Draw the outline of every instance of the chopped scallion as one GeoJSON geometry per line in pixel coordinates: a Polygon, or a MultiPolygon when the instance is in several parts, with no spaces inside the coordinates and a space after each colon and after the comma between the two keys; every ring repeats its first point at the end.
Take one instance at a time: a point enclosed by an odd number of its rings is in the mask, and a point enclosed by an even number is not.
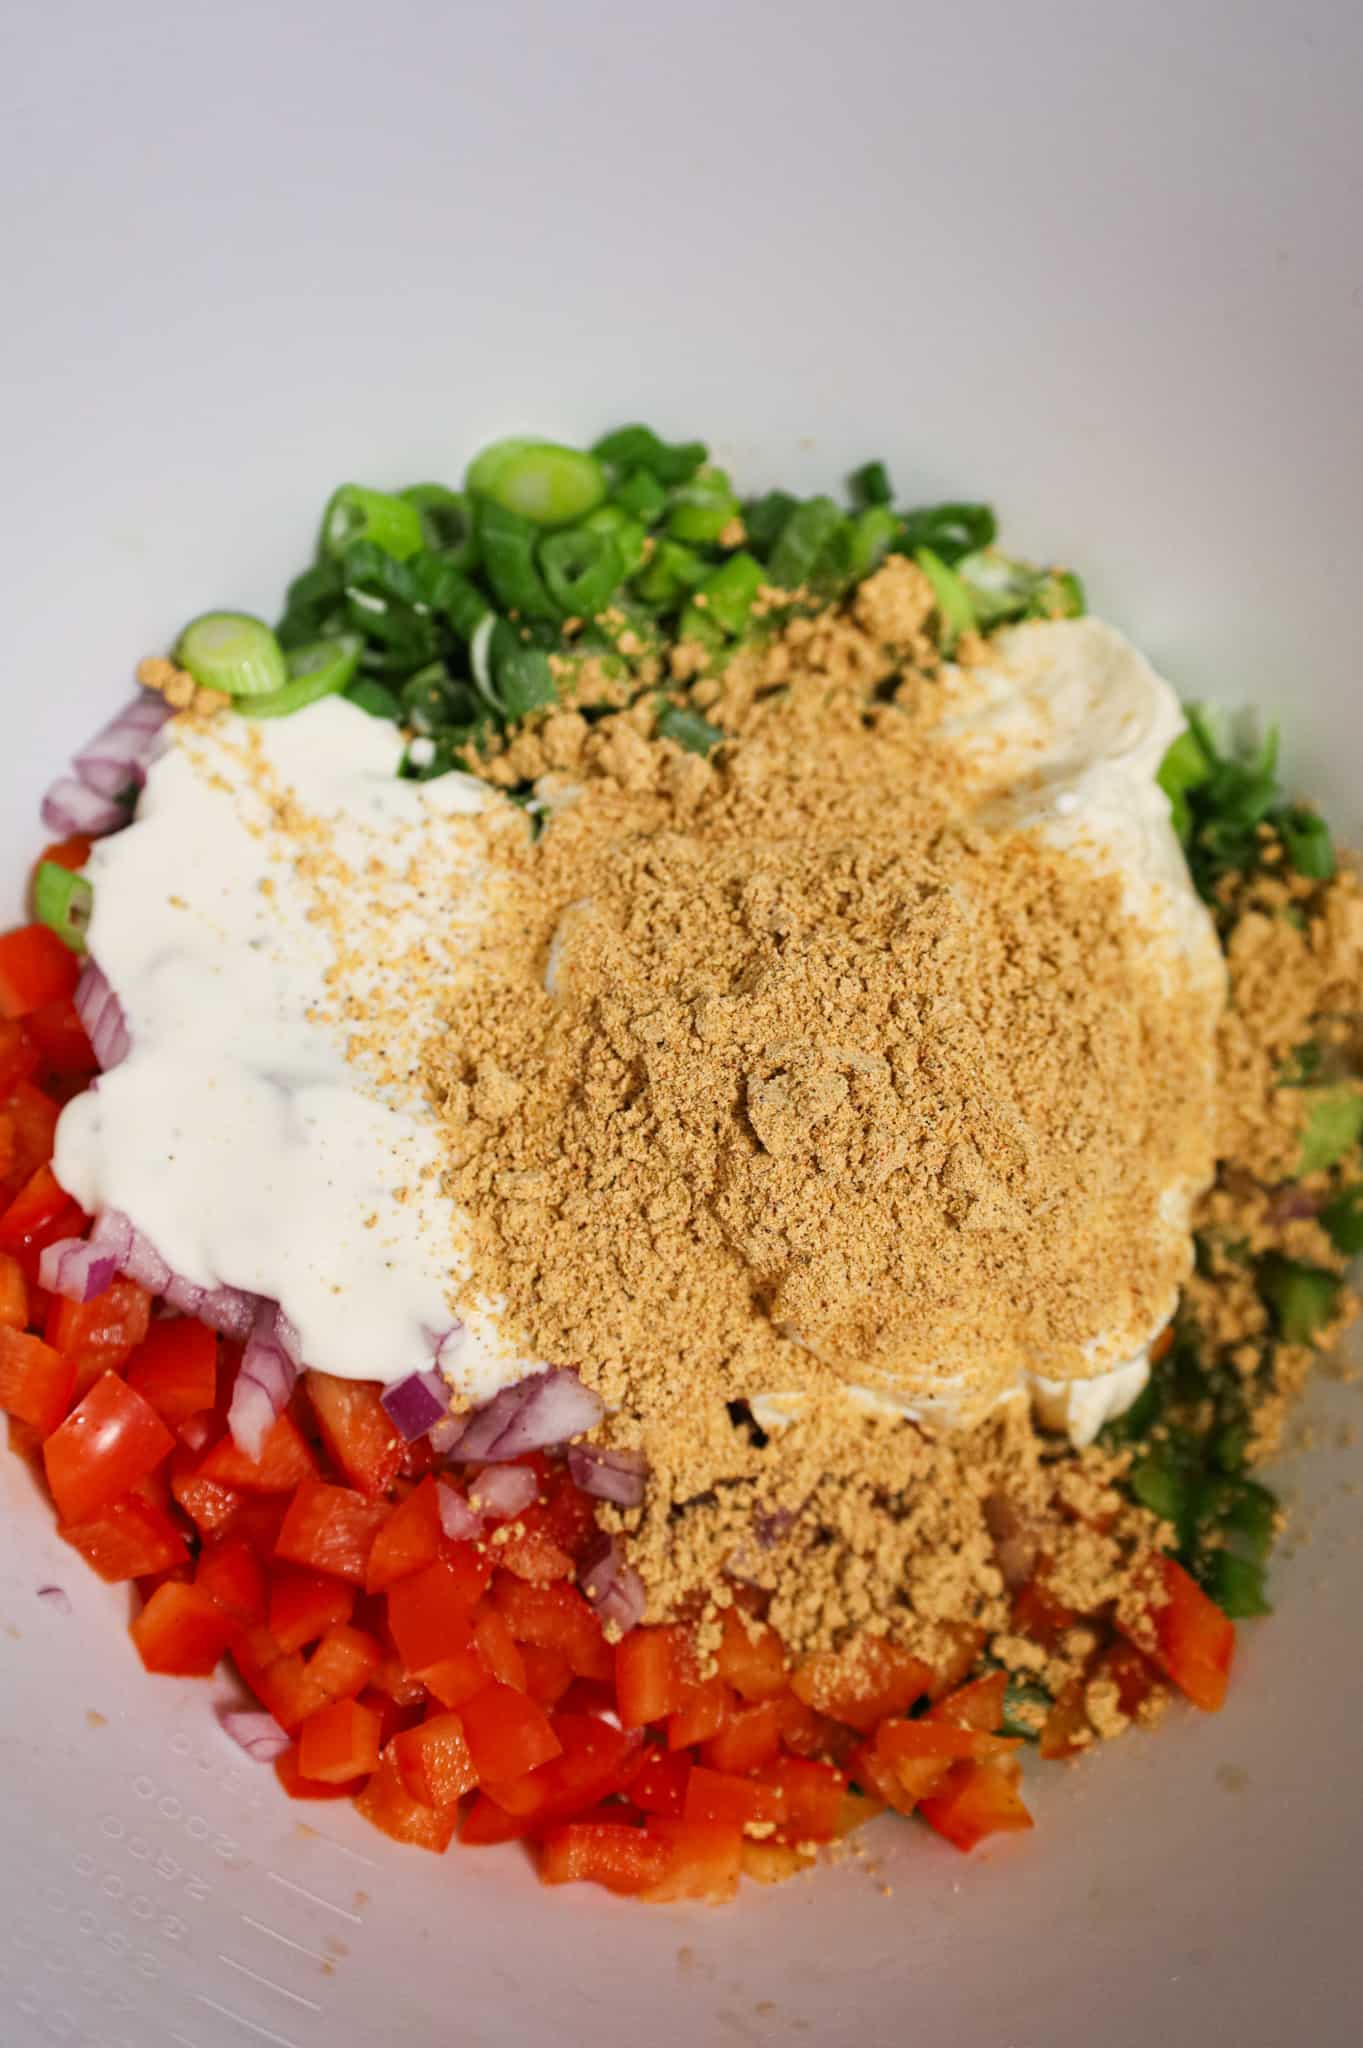
{"type": "Polygon", "coordinates": [[[185,627],[176,645],[175,658],[199,685],[237,697],[270,694],[283,688],[289,679],[285,656],[274,633],[259,620],[246,614],[221,612],[204,614],[185,627]]]}
{"type": "Polygon", "coordinates": [[[494,444],[480,452],[467,469],[467,488],[539,527],[558,527],[578,521],[598,506],[606,496],[606,478],[600,462],[587,453],[552,442],[516,437],[494,444]]]}
{"type": "Polygon", "coordinates": [[[346,635],[316,642],[290,651],[287,663],[290,680],[278,691],[265,695],[244,699],[239,707],[243,714],[255,717],[289,716],[324,697],[345,690],[357,673],[363,644],[359,636],[346,635]]]}
{"type": "Polygon", "coordinates": [[[93,891],[89,880],[81,873],[69,870],[57,862],[44,860],[37,866],[33,886],[33,905],[37,919],[51,930],[74,952],[83,953],[86,949],[84,936],[93,906],[93,891]]]}
{"type": "Polygon", "coordinates": [[[336,489],[323,515],[321,546],[324,555],[341,556],[357,541],[366,541],[399,562],[421,550],[424,536],[421,515],[416,505],[399,496],[348,483],[336,489]]]}

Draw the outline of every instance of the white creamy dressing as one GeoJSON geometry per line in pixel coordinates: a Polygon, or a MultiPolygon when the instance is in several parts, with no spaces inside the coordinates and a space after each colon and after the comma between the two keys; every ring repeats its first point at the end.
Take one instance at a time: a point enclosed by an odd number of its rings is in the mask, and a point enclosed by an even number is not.
{"type": "MultiPolygon", "coordinates": [[[[341,1375],[391,1381],[425,1365],[453,1321],[452,1292],[468,1276],[460,1217],[440,1190],[438,1136],[415,1069],[380,1082],[348,1050],[342,998],[405,971],[415,948],[457,973],[458,946],[443,935],[476,924],[491,881],[471,818],[506,802],[474,779],[453,774],[419,785],[396,777],[403,742],[393,727],[334,697],[289,718],[252,725],[253,767],[242,721],[225,717],[203,732],[172,723],[130,828],[97,846],[89,870],[96,892],[88,945],[123,1005],[133,1046],[126,1060],[64,1110],[57,1137],[56,1174],[87,1210],[123,1209],[174,1269],[201,1286],[231,1285],[277,1299],[298,1330],[307,1363],[341,1375]],[[259,765],[301,814],[327,825],[329,851],[356,878],[382,873],[367,907],[357,890],[346,954],[294,865],[299,846],[273,825],[259,765]],[[438,889],[420,865],[435,847],[442,864],[438,889]]],[[[991,668],[954,676],[958,705],[945,730],[978,767],[985,825],[1036,830],[1119,870],[1130,912],[1148,926],[1152,953],[1180,957],[1209,977],[1223,972],[1215,937],[1189,880],[1154,773],[1181,720],[1174,693],[1114,629],[1088,620],[1025,626],[999,636],[991,668]]],[[[1029,1382],[1043,1421],[1085,1442],[1137,1396],[1148,1372],[1144,1347],[1118,1369],[1078,1383],[1047,1380],[1043,1359],[1029,1382]]],[[[536,1367],[498,1337],[496,1303],[482,1302],[443,1356],[451,1381],[475,1401],[536,1367]]],[[[1164,1221],[1186,1234],[1193,1188],[1170,1188],[1164,1221]]],[[[752,1404],[768,1427],[794,1414],[795,1399],[777,1394],[752,1404]]],[[[902,1412],[951,1421],[950,1388],[902,1412]]],[[[409,1012],[421,1024],[421,990],[413,986],[409,1012]]]]}
{"type": "MultiPolygon", "coordinates": [[[[96,892],[88,944],[123,1005],[132,1042],[129,1056],[61,1115],[55,1172],[87,1210],[122,1209],[177,1273],[206,1288],[226,1284],[277,1299],[298,1330],[305,1360],[341,1376],[394,1380],[431,1364],[435,1345],[455,1322],[449,1295],[458,1267],[459,1217],[438,1188],[439,1146],[418,1082],[381,1089],[348,1056],[332,976],[337,943],[291,863],[298,846],[275,828],[245,748],[246,722],[222,718],[206,734],[171,725],[166,749],[151,767],[133,825],[96,846],[88,871],[96,892]]],[[[393,726],[333,697],[295,716],[250,726],[269,773],[312,818],[327,822],[329,852],[358,874],[377,853],[394,869],[435,827],[454,890],[438,905],[444,921],[476,914],[482,876],[470,820],[492,796],[485,784],[457,773],[422,784],[397,779],[403,741],[393,726]]],[[[444,1356],[459,1390],[480,1401],[530,1367],[500,1345],[490,1317],[478,1314],[444,1356]]],[[[388,924],[383,943],[397,960],[413,936],[388,924]]],[[[412,902],[418,932],[429,914],[412,902]]]]}

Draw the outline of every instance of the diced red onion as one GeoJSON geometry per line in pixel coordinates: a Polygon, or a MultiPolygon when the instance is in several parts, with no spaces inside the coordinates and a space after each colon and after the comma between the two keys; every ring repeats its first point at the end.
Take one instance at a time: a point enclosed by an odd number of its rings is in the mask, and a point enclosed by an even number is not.
{"type": "Polygon", "coordinates": [[[1269,1204],[1267,1219],[1271,1224],[1279,1226],[1289,1222],[1307,1220],[1317,1215],[1325,1198],[1292,1183],[1285,1183],[1275,1192],[1269,1204]]]}
{"type": "Polygon", "coordinates": [[[467,1334],[463,1323],[458,1321],[442,1332],[427,1331],[434,1349],[436,1365],[443,1372],[452,1371],[459,1351],[466,1340],[467,1334]]]}
{"type": "Polygon", "coordinates": [[[454,1451],[459,1461],[504,1462],[533,1450],[562,1444],[593,1427],[604,1415],[604,1404],[571,1370],[561,1369],[534,1374],[504,1389],[473,1414],[454,1451]]]}
{"type": "Polygon", "coordinates": [[[584,1492],[594,1497],[627,1507],[636,1506],[643,1501],[648,1467],[647,1459],[641,1451],[628,1449],[611,1449],[582,1445],[570,1445],[567,1455],[569,1471],[575,1484],[584,1492]]]}
{"type": "Polygon", "coordinates": [[[186,1280],[182,1276],[172,1273],[161,1291],[166,1302],[184,1315],[197,1318],[208,1291],[186,1280]]]}
{"type": "Polygon", "coordinates": [[[290,1748],[292,1739],[268,1713],[236,1709],[219,1709],[218,1719],[224,1731],[253,1761],[270,1764],[290,1748]]]}
{"type": "MultiPolygon", "coordinates": [[[[248,1457],[258,1459],[265,1437],[291,1397],[298,1371],[279,1338],[274,1304],[258,1303],[229,1404],[227,1422],[234,1444],[248,1457]]],[[[228,1294],[236,1290],[217,1290],[228,1294]]]]}
{"type": "Polygon", "coordinates": [[[516,1465],[496,1465],[484,1470],[469,1486],[469,1500],[474,1509],[481,1514],[507,1519],[520,1513],[536,1499],[539,1489],[536,1474],[528,1467],[516,1465]]]}
{"type": "Polygon", "coordinates": [[[37,1597],[56,1612],[69,1615],[73,1609],[69,1596],[63,1587],[55,1584],[47,1584],[37,1588],[37,1597]]]}
{"type": "Polygon", "coordinates": [[[584,1595],[603,1623],[613,1624],[623,1633],[628,1633],[642,1618],[646,1604],[646,1592],[638,1573],[624,1562],[617,1539],[603,1532],[578,1566],[578,1583],[584,1595]]]}
{"type": "Polygon", "coordinates": [[[62,837],[77,834],[92,838],[105,836],[127,823],[129,814],[126,807],[99,793],[77,778],[65,775],[53,783],[42,800],[41,819],[46,828],[62,837]]]}
{"type": "Polygon", "coordinates": [[[106,1291],[118,1274],[119,1262],[113,1254],[86,1239],[65,1237],[44,1248],[39,1261],[39,1285],[76,1303],[88,1302],[106,1291]]]}
{"type": "Polygon", "coordinates": [[[106,1072],[121,1062],[130,1049],[130,1040],[122,1005],[102,971],[92,959],[88,959],[80,974],[74,994],[73,1001],[101,1069],[106,1072]]]}
{"type": "Polygon", "coordinates": [[[427,1439],[431,1448],[439,1457],[449,1458],[462,1437],[469,1418],[463,1414],[448,1413],[430,1429],[427,1439]]]}
{"type": "Polygon", "coordinates": [[[473,1540],[482,1532],[483,1518],[470,1505],[466,1497],[447,1483],[437,1481],[437,1500],[442,1529],[445,1535],[453,1541],[473,1540]]]}
{"type": "Polygon", "coordinates": [[[107,1208],[98,1215],[90,1235],[90,1242],[97,1245],[116,1259],[120,1270],[124,1270],[124,1262],[131,1252],[135,1233],[131,1221],[121,1212],[107,1208]]]}
{"type": "Polygon", "coordinates": [[[144,1234],[134,1229],[131,1246],[122,1263],[122,1270],[126,1276],[155,1294],[165,1295],[168,1287],[174,1278],[171,1269],[144,1234]]]}
{"type": "Polygon", "coordinates": [[[433,1369],[424,1369],[412,1373],[385,1388],[381,1396],[381,1405],[405,1442],[412,1443],[426,1436],[436,1424],[447,1415],[450,1406],[451,1390],[439,1372],[433,1369]]]}
{"type": "MultiPolygon", "coordinates": [[[[223,1286],[205,1293],[196,1311],[198,1318],[219,1333],[239,1341],[245,1341],[253,1335],[253,1326],[261,1304],[258,1297],[239,1289],[223,1286]]],[[[272,1328],[271,1337],[289,1363],[293,1364],[287,1346],[282,1340],[277,1329],[272,1328]]],[[[268,1305],[272,1318],[278,1314],[272,1305],[268,1305]]]]}

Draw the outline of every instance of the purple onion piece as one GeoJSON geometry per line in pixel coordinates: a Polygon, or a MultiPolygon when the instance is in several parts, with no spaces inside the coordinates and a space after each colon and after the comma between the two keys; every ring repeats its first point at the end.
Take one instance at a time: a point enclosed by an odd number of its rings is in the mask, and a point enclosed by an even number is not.
{"type": "Polygon", "coordinates": [[[76,777],[60,777],[51,785],[42,801],[40,814],[44,827],[62,837],[77,834],[93,838],[105,836],[128,823],[129,813],[124,806],[90,788],[76,777]]]}
{"type": "Polygon", "coordinates": [[[614,1449],[572,1444],[568,1448],[567,1461],[572,1481],[584,1492],[596,1498],[626,1507],[638,1506],[644,1498],[648,1462],[641,1450],[614,1449]]]}
{"type": "Polygon", "coordinates": [[[130,1048],[130,1039],[121,1003],[102,971],[92,959],[88,959],[80,974],[74,994],[73,1001],[101,1069],[106,1072],[125,1058],[130,1048]]]}
{"type": "Polygon", "coordinates": [[[184,1315],[197,1318],[208,1291],[181,1277],[173,1273],[161,1291],[166,1302],[184,1315]]]}
{"type": "Polygon", "coordinates": [[[429,1444],[437,1456],[447,1458],[452,1455],[466,1428],[467,1418],[464,1414],[448,1413],[430,1429],[428,1437],[429,1444]]]}
{"type": "Polygon", "coordinates": [[[460,1461],[504,1462],[533,1450],[560,1445],[592,1428],[604,1416],[604,1404],[571,1370],[559,1369],[532,1375],[504,1389],[474,1413],[459,1440],[455,1454],[460,1461]]]}
{"type": "Polygon", "coordinates": [[[121,1269],[132,1248],[134,1233],[132,1222],[121,1212],[107,1208],[98,1215],[91,1232],[90,1241],[115,1258],[121,1269]]]}
{"type": "Polygon", "coordinates": [[[291,1397],[298,1371],[279,1341],[276,1325],[276,1310],[273,1304],[259,1302],[233,1388],[227,1419],[229,1431],[236,1446],[248,1457],[258,1459],[265,1437],[291,1397]]]}
{"type": "Polygon", "coordinates": [[[529,1467],[514,1465],[496,1465],[486,1469],[470,1484],[468,1497],[471,1505],[479,1514],[508,1519],[522,1512],[537,1498],[539,1488],[536,1474],[529,1467]]]}
{"type": "Polygon", "coordinates": [[[56,1241],[43,1250],[39,1263],[39,1285],[76,1303],[88,1302],[107,1290],[119,1272],[118,1260],[109,1252],[86,1239],[69,1238],[56,1241]]]}
{"type": "Polygon", "coordinates": [[[292,1739],[268,1713],[235,1709],[219,1709],[218,1719],[225,1733],[255,1762],[272,1763],[291,1746],[292,1739]]]}
{"type": "Polygon", "coordinates": [[[470,1505],[466,1498],[445,1482],[437,1482],[437,1501],[443,1533],[453,1541],[472,1540],[482,1533],[483,1519],[470,1505]]]}
{"type": "Polygon", "coordinates": [[[37,1588],[37,1597],[56,1612],[69,1615],[73,1609],[69,1596],[63,1587],[55,1584],[46,1584],[37,1588]]]}
{"type": "Polygon", "coordinates": [[[646,1604],[646,1595],[642,1580],[633,1568],[625,1564],[616,1537],[603,1533],[590,1548],[578,1566],[578,1584],[603,1624],[611,1624],[627,1634],[642,1618],[646,1604]]]}
{"type": "MultiPolygon", "coordinates": [[[[256,1317],[261,1304],[258,1297],[232,1287],[220,1287],[205,1293],[196,1312],[200,1320],[223,1335],[244,1342],[253,1336],[256,1317]]],[[[270,1339],[296,1375],[296,1368],[272,1323],[276,1312],[273,1305],[268,1305],[271,1319],[270,1339]]]]}
{"type": "Polygon", "coordinates": [[[381,1396],[381,1404],[397,1431],[407,1443],[413,1443],[426,1436],[449,1412],[450,1390],[440,1373],[430,1368],[412,1373],[385,1388],[381,1396]]]}

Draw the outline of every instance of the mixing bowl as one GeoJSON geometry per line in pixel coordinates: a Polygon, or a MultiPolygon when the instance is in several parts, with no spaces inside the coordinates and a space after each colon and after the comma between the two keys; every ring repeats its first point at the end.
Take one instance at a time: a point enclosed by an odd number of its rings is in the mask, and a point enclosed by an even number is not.
{"type": "MultiPolygon", "coordinates": [[[[1095,607],[1129,628],[1186,693],[1282,711],[1291,776],[1356,831],[1363,716],[1351,598],[1363,547],[1362,14],[1344,1],[1147,0],[1139,9],[1065,0],[941,7],[694,0],[681,12],[599,0],[590,8],[242,0],[230,8],[54,0],[10,12],[4,166],[5,368],[3,874],[13,910],[44,783],[181,619],[216,602],[271,610],[332,482],[456,475],[470,447],[526,425],[572,438],[633,417],[708,436],[748,483],[826,484],[875,453],[914,496],[990,495],[1020,548],[1082,565],[1095,607]]],[[[1239,1678],[1219,1719],[1188,1713],[1034,1787],[1038,1832],[964,1858],[916,1827],[879,1825],[867,1856],[724,1910],[631,1907],[592,1890],[543,1893],[514,1851],[431,1858],[384,1842],[342,1807],[292,1808],[214,1725],[211,1684],[146,1680],[124,1632],[124,1601],[60,1546],[24,1466],[0,1459],[1,2037],[9,2048],[377,2048],[377,2044],[925,2042],[1006,2048],[1356,2040],[1359,1982],[1352,1896],[1362,1848],[1363,1680],[1354,1628],[1363,1588],[1356,1388],[1323,1382],[1313,1404],[1315,1448],[1285,1469],[1298,1520],[1274,1579],[1278,1618],[1245,1629],[1239,1678]],[[35,1597],[44,1582],[68,1588],[69,1614],[35,1597]]]]}

